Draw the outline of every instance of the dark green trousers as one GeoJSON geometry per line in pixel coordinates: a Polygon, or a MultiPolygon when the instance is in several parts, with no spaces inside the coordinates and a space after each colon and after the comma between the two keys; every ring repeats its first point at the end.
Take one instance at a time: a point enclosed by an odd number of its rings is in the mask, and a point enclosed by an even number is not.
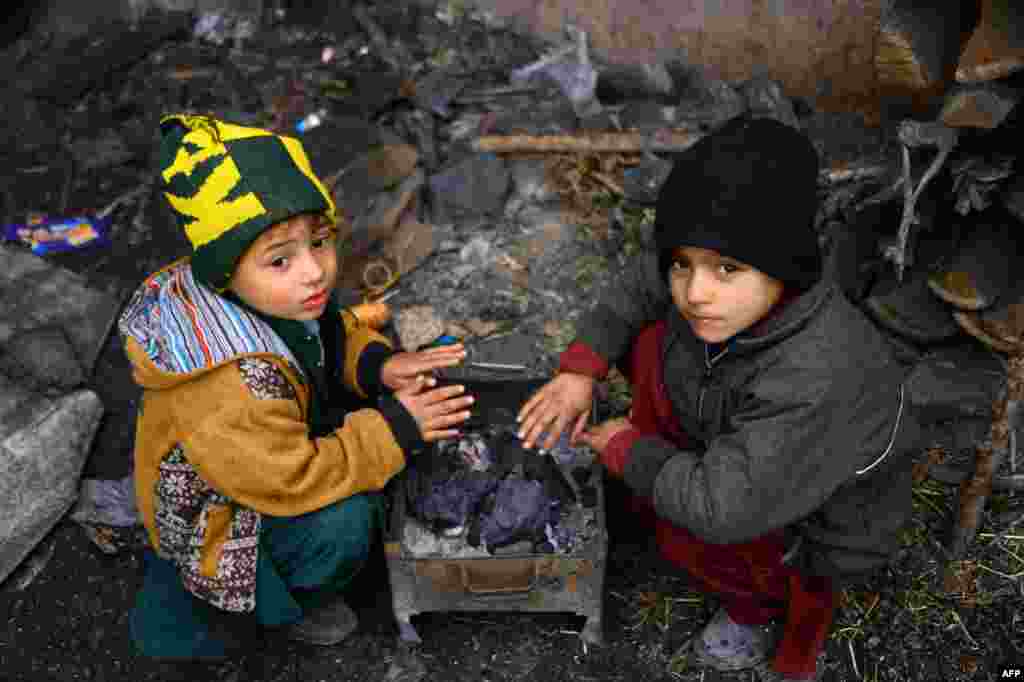
{"type": "Polygon", "coordinates": [[[241,621],[274,627],[298,621],[306,610],[313,608],[322,600],[343,590],[365,565],[376,533],[382,528],[383,497],[378,493],[356,495],[311,513],[295,517],[263,517],[257,566],[255,612],[244,617],[228,614],[195,597],[184,588],[173,563],[157,556],[152,549],[146,549],[143,584],[129,619],[131,636],[136,648],[142,655],[164,659],[201,659],[220,658],[230,654],[233,625],[241,621]]]}

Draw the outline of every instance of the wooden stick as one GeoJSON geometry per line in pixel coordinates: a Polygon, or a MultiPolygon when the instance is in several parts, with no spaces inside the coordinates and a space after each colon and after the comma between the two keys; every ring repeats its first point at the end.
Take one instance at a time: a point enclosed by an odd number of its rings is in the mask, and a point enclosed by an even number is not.
{"type": "Polygon", "coordinates": [[[974,474],[959,485],[959,511],[949,546],[951,560],[947,565],[947,572],[955,569],[955,565],[966,554],[967,548],[977,534],[981,514],[993,487],[993,478],[1009,448],[1009,431],[1008,404],[1012,401],[1020,400],[1024,391],[1024,355],[1017,355],[1008,360],[1008,387],[993,405],[993,420],[989,438],[977,448],[974,474]]]}
{"type": "Polygon", "coordinates": [[[684,151],[704,135],[698,133],[677,129],[659,131],[651,135],[635,132],[605,132],[575,135],[495,135],[478,137],[472,144],[475,151],[505,154],[529,152],[562,153],[639,153],[645,150],[668,152],[684,151]]]}

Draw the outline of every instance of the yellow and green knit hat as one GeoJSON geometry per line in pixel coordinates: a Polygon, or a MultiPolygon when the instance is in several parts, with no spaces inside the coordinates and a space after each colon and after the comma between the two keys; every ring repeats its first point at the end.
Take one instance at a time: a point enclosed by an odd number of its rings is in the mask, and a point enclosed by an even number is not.
{"type": "Polygon", "coordinates": [[[261,129],[236,125],[206,116],[175,114],[161,118],[159,157],[162,189],[177,223],[183,229],[193,248],[191,264],[195,278],[220,292],[225,289],[238,260],[253,241],[271,225],[303,213],[324,213],[332,224],[335,219],[335,207],[330,194],[316,176],[300,140],[261,129]]]}

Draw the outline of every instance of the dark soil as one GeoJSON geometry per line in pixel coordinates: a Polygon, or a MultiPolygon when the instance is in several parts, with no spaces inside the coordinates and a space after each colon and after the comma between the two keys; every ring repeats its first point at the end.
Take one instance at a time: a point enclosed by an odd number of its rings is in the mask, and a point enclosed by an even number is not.
{"type": "MultiPolygon", "coordinates": [[[[717,608],[714,597],[697,593],[684,575],[659,557],[650,537],[637,532],[625,510],[620,485],[608,483],[609,542],[604,599],[605,646],[587,648],[577,634],[583,619],[567,614],[433,613],[413,618],[423,643],[411,648],[398,644],[384,558],[380,548],[351,591],[351,603],[360,617],[360,629],[342,645],[318,648],[288,642],[280,633],[237,629],[244,648],[228,662],[214,665],[160,663],[134,656],[127,632],[127,615],[140,582],[140,545],[131,541],[116,555],[103,555],[74,522],[63,521],[44,544],[54,555],[29,587],[0,589],[0,681],[91,680],[108,682],[190,680],[265,682],[275,681],[406,680],[571,680],[754,680],[756,672],[727,675],[692,665],[679,651],[717,608]]],[[[943,586],[943,545],[956,504],[955,488],[928,481],[915,492],[915,517],[893,566],[846,590],[827,644],[825,681],[993,680],[1004,665],[1024,665],[1024,529],[1014,532],[1009,523],[1023,512],[1021,501],[1008,494],[994,494],[967,565],[974,573],[965,576],[958,594],[943,586]]],[[[443,312],[480,313],[496,288],[506,287],[527,297],[526,310],[513,327],[525,344],[532,370],[549,372],[557,353],[544,323],[571,321],[591,304],[595,289],[613,278],[617,248],[604,240],[571,236],[531,264],[528,282],[509,282],[500,272],[477,273],[458,283],[445,276],[456,257],[453,252],[439,253],[404,282],[394,307],[431,302],[443,312]],[[557,292],[558,298],[537,294],[537,290],[557,292]]],[[[90,478],[121,478],[130,472],[138,391],[116,336],[107,342],[90,383],[108,409],[84,475],[90,478]]],[[[187,252],[187,244],[155,214],[147,231],[118,240],[108,252],[65,255],[53,260],[92,277],[117,279],[127,292],[148,273],[187,252]]],[[[143,166],[84,180],[74,191],[71,204],[84,206],[135,187],[148,170],[143,166]]],[[[513,54],[481,25],[473,23],[454,45],[489,69],[505,69],[505,60],[490,56],[513,54]]],[[[513,222],[473,230],[457,229],[448,237],[458,247],[479,232],[512,253],[523,235],[513,222]]],[[[22,177],[18,197],[33,197],[32,208],[55,204],[60,189],[43,176],[34,187],[22,177]]],[[[530,48],[519,45],[520,64],[533,57],[530,48]]],[[[416,21],[399,24],[415,35],[416,21]]]]}

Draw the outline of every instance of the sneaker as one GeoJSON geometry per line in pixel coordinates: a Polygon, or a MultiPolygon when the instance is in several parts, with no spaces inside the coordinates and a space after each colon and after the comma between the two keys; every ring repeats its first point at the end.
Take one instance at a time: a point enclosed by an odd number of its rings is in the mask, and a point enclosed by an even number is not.
{"type": "Polygon", "coordinates": [[[289,639],[315,645],[326,646],[337,644],[347,638],[356,628],[358,624],[358,618],[354,611],[339,597],[309,612],[299,621],[286,627],[286,633],[289,639]]]}
{"type": "Polygon", "coordinates": [[[928,285],[932,292],[942,300],[962,310],[975,311],[990,308],[1013,283],[1013,263],[1018,259],[1020,250],[1008,221],[997,220],[979,221],[959,249],[950,266],[933,273],[928,278],[928,285]]]}
{"type": "Polygon", "coordinates": [[[736,623],[728,615],[724,608],[719,608],[708,624],[693,642],[693,651],[698,662],[720,671],[735,671],[751,668],[767,660],[775,644],[774,629],[771,625],[750,626],[736,623]]]}

